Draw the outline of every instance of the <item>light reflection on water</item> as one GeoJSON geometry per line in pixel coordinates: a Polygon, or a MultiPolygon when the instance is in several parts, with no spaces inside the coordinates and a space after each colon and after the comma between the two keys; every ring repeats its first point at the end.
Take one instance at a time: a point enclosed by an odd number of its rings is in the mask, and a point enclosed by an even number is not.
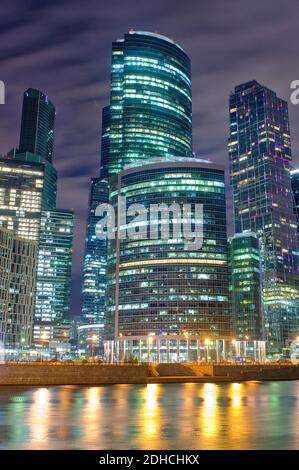
{"type": "Polygon", "coordinates": [[[0,387],[0,449],[215,449],[299,449],[299,381],[257,383],[256,382],[224,384],[170,384],[126,385],[87,387],[71,386],[49,387],[0,387]]]}

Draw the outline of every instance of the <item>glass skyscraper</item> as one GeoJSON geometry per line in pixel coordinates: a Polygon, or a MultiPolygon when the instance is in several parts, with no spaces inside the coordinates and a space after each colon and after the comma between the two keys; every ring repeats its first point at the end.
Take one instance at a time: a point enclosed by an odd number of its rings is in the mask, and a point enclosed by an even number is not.
{"type": "Polygon", "coordinates": [[[29,240],[38,241],[44,185],[44,171],[45,167],[41,162],[25,161],[21,161],[5,156],[0,159],[0,225],[4,228],[11,230],[21,238],[29,240]]]}
{"type": "Polygon", "coordinates": [[[297,255],[298,249],[296,216],[295,218],[290,175],[292,157],[290,139],[288,108],[287,103],[274,93],[254,80],[236,87],[230,98],[230,127],[229,152],[231,181],[233,189],[235,225],[235,232],[255,232],[261,242],[266,330],[271,346],[281,348],[298,328],[298,294],[297,255]]]}
{"type": "Polygon", "coordinates": [[[294,202],[294,211],[296,218],[297,222],[297,226],[298,244],[299,246],[299,170],[297,169],[291,171],[291,182],[293,194],[294,202]]]}
{"type": "Polygon", "coordinates": [[[106,277],[107,255],[107,241],[103,239],[101,240],[96,237],[96,225],[99,219],[96,214],[96,210],[99,204],[108,203],[108,163],[109,149],[110,111],[109,106],[103,108],[102,117],[101,144],[100,176],[91,179],[85,243],[85,251],[83,271],[82,300],[82,312],[80,323],[84,323],[78,329],[79,337],[80,347],[91,352],[92,348],[91,338],[97,335],[96,351],[102,348],[103,344],[104,326],[104,321],[106,301],[106,277]]]}
{"type": "Polygon", "coordinates": [[[34,308],[34,297],[36,278],[36,267],[37,243],[17,236],[15,232],[0,227],[0,341],[4,344],[6,348],[15,348],[20,349],[31,345],[34,308]]]}
{"type": "Polygon", "coordinates": [[[55,116],[56,112],[54,106],[47,96],[39,90],[30,88],[24,92],[23,99],[22,117],[21,124],[20,139],[19,148],[22,153],[28,152],[39,155],[43,158],[51,163],[53,154],[55,116]]]}
{"type": "Polygon", "coordinates": [[[53,334],[55,330],[53,326],[61,325],[69,323],[70,294],[71,286],[72,251],[73,235],[74,215],[72,211],[61,209],[57,209],[50,211],[42,211],[41,216],[41,222],[39,240],[39,246],[37,270],[36,299],[34,322],[34,340],[35,344],[42,344],[41,336],[46,334],[48,341],[55,338],[53,334]]]}
{"type": "Polygon", "coordinates": [[[96,225],[99,219],[96,215],[95,212],[99,204],[107,202],[108,194],[108,187],[107,180],[99,177],[91,179],[91,185],[89,203],[89,209],[87,225],[83,274],[82,301],[82,316],[81,318],[83,323],[93,323],[100,324],[102,329],[104,324],[105,304],[106,280],[107,246],[106,240],[101,240],[96,237],[96,225]]]}
{"type": "Polygon", "coordinates": [[[190,66],[190,60],[182,48],[167,37],[152,33],[132,31],[113,43],[112,50],[112,63],[110,109],[109,162],[109,176],[123,170],[125,165],[136,161],[153,157],[168,156],[190,156],[192,152],[192,112],[190,66]]]}
{"type": "Polygon", "coordinates": [[[235,338],[241,340],[261,340],[263,337],[263,318],[262,295],[261,268],[260,243],[255,233],[245,233],[237,234],[229,240],[230,285],[233,326],[235,338]]]}
{"type": "MultiPolygon", "coordinates": [[[[70,305],[69,299],[71,275],[70,267],[71,259],[66,261],[67,256],[64,249],[62,240],[68,239],[69,257],[71,252],[73,231],[68,233],[67,223],[58,223],[63,213],[66,220],[70,216],[73,225],[73,212],[56,209],[57,185],[57,172],[52,164],[54,135],[55,108],[46,95],[39,90],[29,89],[24,94],[19,149],[13,149],[0,158],[0,226],[13,231],[21,239],[37,243],[37,248],[34,252],[35,259],[31,260],[34,273],[34,282],[30,284],[32,301],[30,305],[30,321],[32,327],[32,321],[51,321],[57,324],[67,317],[70,305]],[[38,296],[36,292],[36,273],[37,265],[39,269],[38,280],[38,296]]],[[[32,330],[29,337],[32,338],[32,330]]]]}
{"type": "MultiPolygon", "coordinates": [[[[139,239],[131,238],[109,240],[109,251],[107,279],[108,283],[108,299],[106,325],[107,338],[111,340],[120,337],[172,334],[177,335],[191,334],[203,338],[224,338],[229,336],[231,332],[228,285],[228,264],[225,195],[224,170],[202,160],[191,158],[165,158],[149,160],[131,166],[116,176],[117,182],[111,181],[110,203],[118,210],[119,196],[126,197],[126,210],[133,204],[144,206],[148,212],[146,218],[146,234],[139,239]],[[182,211],[183,204],[190,204],[193,212],[196,204],[203,205],[203,219],[201,223],[203,231],[203,247],[187,246],[183,234],[184,214],[170,214],[170,237],[152,239],[149,235],[154,223],[149,217],[150,205],[155,204],[171,206],[174,202],[182,211]],[[182,230],[181,235],[173,235],[173,226],[177,221],[182,230]]],[[[167,217],[161,205],[160,222],[167,223],[167,217]]],[[[127,217],[127,224],[120,222],[119,228],[129,227],[131,218],[127,217]]],[[[192,212],[193,222],[196,215],[192,212]]]]}
{"type": "MultiPolygon", "coordinates": [[[[182,351],[191,341],[196,351],[201,350],[200,341],[215,341],[229,337],[231,330],[228,284],[228,264],[225,199],[224,171],[208,162],[196,159],[192,153],[192,109],[190,60],[182,48],[167,37],[152,33],[133,31],[113,43],[112,59],[108,171],[109,181],[109,201],[117,212],[118,229],[116,239],[108,241],[106,328],[107,346],[112,357],[114,348],[117,356],[121,357],[120,349],[136,339],[139,359],[143,358],[142,347],[144,340],[149,348],[148,338],[154,335],[157,349],[175,344],[177,358],[182,356],[182,351]],[[186,245],[180,236],[152,239],[145,237],[137,239],[122,239],[120,233],[130,226],[130,222],[119,221],[127,210],[135,204],[149,209],[152,204],[168,206],[175,204],[181,208],[184,203],[189,205],[195,222],[194,206],[203,204],[203,245],[200,249],[186,245]],[[120,197],[126,197],[126,207],[120,207],[120,197]]],[[[170,232],[180,218],[176,215],[169,222],[170,232]]],[[[162,225],[167,223],[163,209],[161,215],[162,225]]],[[[170,355],[161,352],[165,361],[170,355]]],[[[152,229],[148,220],[147,231],[152,229]]]]}

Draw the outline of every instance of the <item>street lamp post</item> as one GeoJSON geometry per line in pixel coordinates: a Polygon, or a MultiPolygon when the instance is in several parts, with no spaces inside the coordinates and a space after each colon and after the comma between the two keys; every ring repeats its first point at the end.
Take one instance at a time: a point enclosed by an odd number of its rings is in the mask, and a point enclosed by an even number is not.
{"type": "Polygon", "coordinates": [[[208,338],[205,340],[206,350],[206,360],[208,364],[209,361],[209,346],[210,340],[208,338]]]}
{"type": "Polygon", "coordinates": [[[92,337],[92,362],[94,362],[94,344],[97,339],[97,337],[98,336],[94,335],[92,337]]]}

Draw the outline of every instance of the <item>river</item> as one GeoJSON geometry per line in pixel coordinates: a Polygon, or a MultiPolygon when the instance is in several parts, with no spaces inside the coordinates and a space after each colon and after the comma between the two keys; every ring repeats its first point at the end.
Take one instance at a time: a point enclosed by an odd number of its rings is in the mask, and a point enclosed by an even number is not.
{"type": "Polygon", "coordinates": [[[299,381],[285,381],[283,382],[255,382],[224,384],[172,384],[84,386],[20,387],[0,386],[0,449],[157,449],[299,449],[299,381]]]}

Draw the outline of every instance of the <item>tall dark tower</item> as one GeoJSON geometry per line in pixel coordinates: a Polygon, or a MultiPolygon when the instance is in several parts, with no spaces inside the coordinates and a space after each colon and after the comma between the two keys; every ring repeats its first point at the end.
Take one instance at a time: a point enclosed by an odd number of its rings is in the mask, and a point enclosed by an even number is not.
{"type": "Polygon", "coordinates": [[[39,155],[52,164],[53,153],[55,114],[56,114],[55,107],[45,94],[38,90],[30,88],[24,92],[23,99],[23,104],[21,126],[20,139],[19,148],[20,152],[28,152],[39,155]]]}
{"type": "Polygon", "coordinates": [[[99,204],[108,202],[108,182],[107,178],[108,166],[109,144],[110,114],[108,105],[102,112],[101,149],[100,176],[91,178],[86,232],[85,245],[85,251],[83,273],[82,300],[82,323],[91,325],[94,329],[93,332],[102,338],[104,331],[104,320],[106,297],[106,275],[107,253],[107,241],[96,237],[96,225],[99,219],[96,215],[96,210],[99,204]]]}
{"type": "Polygon", "coordinates": [[[229,152],[231,181],[233,190],[235,225],[236,232],[255,232],[260,240],[261,244],[264,290],[265,324],[270,346],[279,349],[287,344],[298,329],[299,309],[299,292],[297,288],[297,254],[298,250],[297,233],[297,223],[295,214],[290,175],[292,158],[290,139],[288,108],[287,102],[278,97],[276,93],[255,81],[251,81],[236,87],[230,98],[230,127],[229,152]]]}

